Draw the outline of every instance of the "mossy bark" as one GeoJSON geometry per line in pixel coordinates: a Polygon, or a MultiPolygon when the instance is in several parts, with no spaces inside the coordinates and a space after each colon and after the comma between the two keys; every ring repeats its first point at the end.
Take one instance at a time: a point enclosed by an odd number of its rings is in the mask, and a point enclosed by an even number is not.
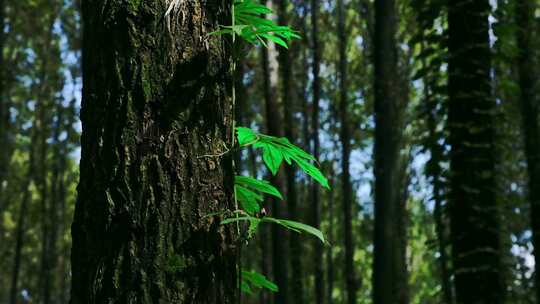
{"type": "Polygon", "coordinates": [[[205,1],[201,0],[179,1],[178,9],[165,18],[168,1],[162,0],[83,0],[83,95],[81,115],[83,129],[79,193],[72,230],[73,240],[72,258],[73,282],[70,303],[235,303],[237,281],[233,226],[221,226],[218,217],[204,217],[210,213],[234,209],[232,189],[233,177],[232,159],[207,156],[221,153],[232,141],[232,118],[230,58],[224,39],[206,35],[216,29],[218,24],[230,24],[230,1],[205,1]]]}
{"type": "Polygon", "coordinates": [[[495,127],[494,123],[496,103],[492,95],[492,68],[489,32],[490,27],[488,18],[492,11],[489,0],[460,0],[450,2],[448,9],[449,42],[448,83],[449,103],[448,124],[450,149],[450,191],[448,199],[450,215],[453,272],[457,303],[493,304],[504,303],[505,288],[502,269],[499,209],[497,202],[495,127]]]}

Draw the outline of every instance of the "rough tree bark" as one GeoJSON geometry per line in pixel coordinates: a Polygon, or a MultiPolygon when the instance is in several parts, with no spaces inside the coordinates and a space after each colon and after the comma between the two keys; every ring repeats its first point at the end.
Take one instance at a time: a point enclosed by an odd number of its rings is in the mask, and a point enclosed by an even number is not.
{"type": "Polygon", "coordinates": [[[375,28],[374,41],[375,75],[375,146],[374,150],[375,200],[374,256],[373,269],[373,300],[375,304],[393,304],[406,302],[403,289],[407,285],[403,274],[402,251],[402,233],[403,227],[401,218],[403,210],[401,205],[402,191],[402,169],[400,165],[400,150],[402,139],[402,130],[401,126],[404,102],[408,98],[402,98],[397,60],[396,37],[396,0],[376,0],[375,5],[375,28]]]}
{"type": "Polygon", "coordinates": [[[498,210],[496,198],[494,123],[495,100],[491,95],[491,57],[488,16],[491,12],[490,0],[457,0],[450,2],[448,19],[449,29],[449,61],[448,72],[449,112],[448,119],[450,151],[450,187],[449,200],[453,268],[457,303],[495,304],[504,302],[504,287],[502,280],[498,210]]]}
{"type": "Polygon", "coordinates": [[[518,54],[518,63],[520,94],[520,99],[522,118],[522,124],[525,146],[525,153],[527,161],[528,183],[529,181],[528,193],[531,210],[531,219],[535,262],[535,277],[536,295],[537,303],[540,303],[540,127],[538,119],[539,110],[536,86],[536,71],[535,58],[536,54],[533,42],[535,27],[534,11],[536,3],[530,0],[521,0],[516,3],[516,22],[518,26],[517,30],[518,54]]]}
{"type": "Polygon", "coordinates": [[[210,213],[234,209],[232,155],[221,158],[215,156],[232,144],[231,59],[224,38],[207,36],[221,24],[230,24],[230,1],[174,1],[177,5],[170,15],[165,16],[169,1],[112,0],[82,1],[83,45],[82,153],[77,201],[72,232],[73,238],[71,303],[235,303],[237,296],[237,275],[234,225],[222,226],[218,217],[204,217],[210,213]]]}

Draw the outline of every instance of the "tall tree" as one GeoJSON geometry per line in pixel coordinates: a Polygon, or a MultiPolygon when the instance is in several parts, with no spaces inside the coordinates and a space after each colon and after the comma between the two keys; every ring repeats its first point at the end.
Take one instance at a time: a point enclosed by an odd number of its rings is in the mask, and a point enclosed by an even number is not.
{"type": "Polygon", "coordinates": [[[349,115],[349,106],[347,76],[347,38],[345,21],[346,15],[344,0],[337,0],[337,29],[339,56],[339,73],[340,77],[339,86],[339,91],[340,101],[339,108],[341,128],[340,133],[340,138],[342,147],[341,160],[341,167],[342,173],[341,178],[343,213],[345,260],[344,270],[345,270],[347,294],[347,304],[357,304],[356,293],[354,263],[354,247],[352,233],[352,206],[353,202],[349,168],[350,166],[351,142],[349,115]]]}
{"type": "MultiPolygon", "coordinates": [[[[35,149],[33,145],[29,145],[29,155],[28,166],[24,182],[22,183],[21,190],[22,196],[17,221],[15,236],[15,245],[13,259],[11,278],[10,292],[9,294],[10,304],[18,304],[19,288],[19,284],[23,251],[23,247],[25,243],[25,236],[27,228],[28,207],[32,199],[32,193],[30,190],[30,186],[34,179],[35,163],[35,149]]],[[[37,133],[34,129],[32,132],[32,141],[37,141],[37,133]]]]}
{"type": "Polygon", "coordinates": [[[535,282],[537,303],[540,303],[540,127],[538,119],[539,112],[538,99],[536,87],[537,80],[536,73],[536,63],[535,59],[536,53],[533,43],[535,35],[534,12],[536,5],[536,1],[526,0],[522,0],[515,3],[516,11],[515,15],[517,24],[518,60],[518,66],[521,110],[522,116],[522,124],[525,146],[525,154],[527,162],[528,182],[528,196],[531,208],[530,214],[532,227],[535,262],[535,282]]]}
{"type": "Polygon", "coordinates": [[[127,1],[83,0],[82,4],[83,44],[82,147],[78,195],[73,226],[72,272],[73,276],[71,303],[150,303],[155,301],[169,303],[234,303],[237,296],[237,278],[234,227],[220,225],[220,219],[205,217],[208,213],[234,209],[232,156],[217,157],[224,147],[232,144],[232,125],[230,53],[223,38],[207,36],[221,24],[230,24],[230,1],[166,1],[127,1]],[[173,9],[166,15],[169,3],[173,9]]]}
{"type": "MultiPolygon", "coordinates": [[[[312,155],[317,159],[319,159],[320,140],[319,139],[319,106],[321,91],[320,71],[321,55],[318,26],[319,18],[319,0],[311,0],[311,25],[312,29],[311,33],[312,37],[312,81],[312,115],[311,128],[312,134],[311,138],[312,142],[312,155]]],[[[324,277],[323,268],[323,248],[320,242],[314,240],[314,251],[315,257],[314,261],[315,273],[315,298],[317,304],[323,303],[324,299],[324,290],[323,281],[324,277]]],[[[321,220],[321,212],[319,186],[315,183],[311,183],[311,190],[313,227],[320,228],[321,220]]]]}
{"type": "Polygon", "coordinates": [[[403,243],[402,239],[403,221],[402,183],[403,171],[400,160],[400,150],[402,139],[403,104],[406,99],[400,96],[402,86],[399,76],[396,43],[396,29],[397,25],[395,0],[376,0],[375,5],[375,23],[374,46],[375,72],[375,146],[374,150],[375,200],[374,249],[373,276],[373,303],[378,304],[387,304],[406,303],[405,291],[407,283],[403,274],[403,243]]]}
{"type": "MultiPolygon", "coordinates": [[[[281,97],[283,109],[284,126],[284,134],[291,142],[295,143],[294,137],[296,138],[294,131],[293,114],[294,112],[292,100],[296,100],[293,98],[291,81],[292,75],[292,66],[291,53],[285,48],[279,48],[279,57],[278,55],[281,84],[281,97]]],[[[290,245],[291,279],[291,301],[294,303],[304,303],[302,256],[301,240],[299,234],[290,234],[290,245]]],[[[287,166],[285,170],[286,180],[286,200],[290,219],[297,221],[299,220],[298,203],[296,183],[296,171],[294,166],[287,166]]],[[[278,12],[278,23],[284,25],[289,23],[287,6],[288,0],[277,0],[278,12]]]]}
{"type": "MultiPolygon", "coordinates": [[[[278,63],[276,60],[277,52],[275,44],[269,44],[267,48],[262,48],[262,59],[264,83],[265,112],[266,126],[268,134],[274,136],[283,136],[283,129],[282,108],[279,102],[276,94],[278,75],[278,63]]],[[[279,288],[278,292],[274,293],[274,303],[288,303],[289,299],[288,285],[288,274],[286,232],[280,226],[274,225],[271,227],[272,237],[272,266],[274,274],[274,279],[279,288]]],[[[272,198],[271,210],[274,217],[283,219],[285,211],[281,205],[282,203],[278,198],[272,198]]],[[[278,173],[277,175],[270,178],[272,184],[282,192],[284,185],[284,177],[282,173],[278,173]]]]}
{"type": "Polygon", "coordinates": [[[51,105],[54,100],[55,88],[54,82],[56,78],[54,57],[56,54],[53,49],[53,27],[56,20],[56,5],[54,5],[52,11],[46,20],[46,28],[42,38],[38,47],[39,79],[37,91],[37,112],[35,120],[35,128],[38,133],[38,139],[35,143],[38,147],[36,155],[36,182],[40,197],[41,229],[41,242],[40,273],[39,278],[40,292],[39,296],[41,301],[45,304],[50,304],[50,282],[52,278],[51,268],[49,267],[50,257],[50,248],[49,243],[51,226],[56,223],[51,222],[49,216],[49,204],[51,201],[49,198],[48,173],[50,169],[48,159],[49,147],[48,140],[50,136],[50,119],[51,105]]]}
{"type": "MultiPolygon", "coordinates": [[[[9,150],[8,145],[9,141],[8,136],[8,130],[10,123],[10,114],[9,112],[10,104],[5,93],[5,79],[6,69],[1,69],[0,72],[0,144],[3,148],[0,154],[0,242],[2,242],[4,232],[3,225],[3,218],[1,215],[5,207],[5,196],[3,195],[4,187],[4,182],[7,178],[8,165],[9,161],[9,150]]],[[[0,67],[5,67],[4,50],[6,41],[5,36],[6,20],[5,16],[6,6],[5,0],[0,0],[0,67]]],[[[0,292],[0,300],[1,298],[1,290],[0,292]]]]}
{"type": "Polygon", "coordinates": [[[502,282],[498,209],[496,202],[494,123],[495,100],[491,95],[491,57],[488,16],[491,12],[490,0],[458,0],[450,2],[448,19],[449,33],[449,59],[448,72],[449,112],[448,117],[449,141],[451,146],[450,159],[450,191],[449,195],[451,231],[452,255],[457,303],[487,303],[494,304],[503,302],[505,289],[502,282]]]}

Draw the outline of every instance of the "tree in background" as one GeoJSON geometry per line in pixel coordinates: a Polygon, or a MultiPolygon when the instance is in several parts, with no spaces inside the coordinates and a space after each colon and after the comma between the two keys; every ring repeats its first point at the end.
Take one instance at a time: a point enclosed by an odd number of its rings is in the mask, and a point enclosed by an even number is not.
{"type": "Polygon", "coordinates": [[[377,0],[375,4],[375,33],[374,37],[375,69],[375,146],[374,150],[375,200],[374,252],[373,275],[373,302],[377,304],[408,303],[406,296],[407,282],[402,274],[404,268],[403,261],[403,250],[400,230],[404,230],[401,217],[404,206],[402,200],[402,180],[400,154],[402,131],[400,122],[403,118],[403,99],[400,95],[400,87],[396,41],[397,26],[396,11],[396,3],[392,0],[377,0]]]}
{"type": "MultiPolygon", "coordinates": [[[[280,47],[278,56],[281,84],[281,93],[284,136],[294,144],[297,137],[294,131],[293,114],[294,116],[294,101],[297,100],[293,95],[292,86],[292,59],[293,53],[284,47],[280,47]]],[[[301,239],[298,234],[289,234],[290,243],[288,255],[290,259],[291,269],[290,297],[292,303],[304,303],[304,297],[302,257],[301,239]]],[[[299,221],[297,184],[296,177],[296,169],[292,166],[287,166],[285,170],[286,178],[286,200],[288,208],[288,217],[292,220],[299,221]]],[[[277,0],[278,24],[285,25],[289,24],[288,0],[277,0]]]]}
{"type": "MultiPolygon", "coordinates": [[[[261,49],[262,56],[263,78],[263,85],[265,105],[265,120],[267,133],[272,136],[280,137],[283,136],[283,127],[282,104],[279,103],[278,95],[276,91],[278,87],[278,63],[276,60],[278,55],[276,45],[271,44],[266,48],[261,49]]],[[[289,297],[288,268],[286,249],[287,251],[287,239],[286,232],[280,227],[274,224],[271,228],[272,238],[272,261],[275,261],[272,266],[274,275],[274,280],[280,288],[279,292],[274,293],[274,303],[289,303],[289,297]]],[[[272,215],[277,218],[283,218],[285,211],[282,205],[283,203],[277,198],[273,197],[271,207],[272,215]]],[[[270,181],[279,191],[283,192],[284,186],[284,176],[281,172],[275,176],[271,176],[270,181]]]]}
{"type": "Polygon", "coordinates": [[[501,269],[501,253],[498,211],[496,197],[494,127],[495,101],[492,95],[490,70],[491,62],[488,16],[492,10],[488,0],[480,1],[455,1],[450,4],[448,21],[449,31],[449,59],[448,72],[449,112],[448,116],[449,140],[451,146],[450,159],[450,193],[449,198],[450,210],[453,271],[455,279],[456,299],[457,303],[502,303],[504,299],[504,288],[501,269]]]}
{"type": "Polygon", "coordinates": [[[518,77],[520,92],[520,100],[525,148],[525,154],[527,162],[528,182],[528,196],[530,204],[530,213],[533,239],[535,262],[535,281],[537,302],[540,301],[540,207],[540,127],[538,119],[539,111],[538,105],[536,67],[534,40],[534,14],[535,2],[528,0],[519,1],[515,4],[516,10],[515,17],[517,27],[518,77]]]}
{"type": "Polygon", "coordinates": [[[349,105],[347,77],[347,49],[348,41],[346,33],[346,15],[344,0],[337,0],[337,28],[339,56],[339,94],[340,98],[339,105],[339,112],[341,127],[340,138],[342,147],[341,160],[341,168],[342,172],[341,179],[341,186],[343,210],[344,230],[345,263],[344,268],[346,272],[347,303],[352,304],[357,303],[356,290],[356,283],[354,261],[354,249],[352,221],[352,215],[353,193],[350,178],[350,172],[351,136],[349,116],[349,105]]]}
{"type": "MultiPolygon", "coordinates": [[[[312,86],[312,106],[311,129],[312,155],[318,160],[320,153],[319,122],[320,99],[321,89],[320,73],[321,55],[318,26],[319,18],[319,0],[311,0],[311,25],[312,59],[312,65],[311,65],[313,81],[312,86]]],[[[323,303],[324,299],[324,283],[323,260],[323,248],[321,242],[314,241],[314,257],[315,283],[314,288],[315,300],[317,304],[323,303]]],[[[311,203],[313,226],[320,229],[321,221],[321,216],[320,193],[317,183],[311,183],[311,203]]]]}
{"type": "Polygon", "coordinates": [[[223,226],[213,218],[202,218],[208,213],[234,209],[232,157],[217,158],[204,156],[217,154],[232,143],[232,109],[228,98],[232,83],[228,53],[223,40],[215,37],[203,38],[220,24],[227,24],[230,16],[225,2],[170,2],[169,12],[163,21],[167,8],[162,1],[141,2],[107,1],[104,11],[104,1],[83,1],[83,94],[81,116],[83,126],[81,170],[78,198],[73,226],[73,246],[72,255],[73,277],[71,303],[140,302],[160,301],[182,303],[234,303],[237,297],[236,252],[233,241],[233,226],[223,226]],[[192,29],[188,31],[183,30],[189,25],[192,29]]]}
{"type": "MultiPolygon", "coordinates": [[[[266,129],[268,111],[275,129],[292,141],[299,132],[304,150],[312,150],[315,132],[319,141],[320,168],[331,181],[332,191],[321,191],[315,198],[320,209],[318,223],[332,245],[320,250],[305,237],[276,228],[281,237],[272,238],[272,225],[262,225],[252,241],[262,245],[236,250],[242,268],[256,271],[287,285],[276,294],[253,287],[253,295],[242,294],[242,304],[273,303],[274,298],[288,297],[288,303],[347,303],[352,300],[348,278],[355,278],[356,303],[372,303],[375,289],[373,259],[382,260],[384,251],[374,251],[376,179],[373,160],[383,157],[375,154],[376,127],[389,121],[399,134],[400,140],[392,185],[395,197],[391,240],[384,240],[395,248],[396,275],[389,279],[402,285],[400,299],[409,297],[410,303],[454,303],[455,279],[452,262],[450,220],[452,201],[450,195],[448,100],[448,4],[439,0],[395,0],[394,55],[382,56],[375,48],[375,0],[317,2],[316,21],[311,17],[311,1],[273,1],[273,21],[299,30],[302,39],[290,44],[288,51],[278,45],[270,48],[272,108],[266,112],[263,51],[236,42],[235,54],[243,58],[236,67],[236,125],[266,129]],[[395,62],[394,85],[386,95],[394,96],[392,104],[400,104],[398,119],[374,112],[375,86],[374,60],[377,55],[385,65],[395,62]],[[314,65],[313,25],[317,26],[318,64],[314,65]],[[349,141],[341,132],[349,125],[349,141]],[[346,217],[348,200],[350,204],[350,224],[346,217]],[[351,186],[349,200],[346,172],[351,186]],[[313,102],[317,91],[318,108],[313,102]],[[348,170],[343,168],[348,159],[348,170]]],[[[0,302],[31,301],[35,303],[68,303],[71,282],[70,261],[71,238],[70,229],[79,175],[80,23],[78,1],[42,0],[20,1],[0,0],[5,12],[2,26],[0,133],[0,302]]],[[[538,161],[526,159],[526,141],[538,137],[527,135],[535,125],[537,92],[535,75],[538,19],[526,1],[499,1],[489,11],[491,64],[489,69],[492,100],[497,104],[494,109],[495,183],[493,190],[499,209],[500,258],[499,275],[505,279],[506,303],[527,304],[535,302],[533,241],[531,196],[536,189],[527,172],[538,161]]],[[[177,101],[180,110],[160,107],[168,100],[189,100],[194,94],[202,98],[214,94],[205,89],[194,93],[197,83],[214,81],[213,77],[200,76],[205,55],[200,56],[177,77],[170,74],[177,65],[153,64],[151,70],[143,69],[139,54],[170,54],[180,61],[191,52],[183,52],[181,45],[206,45],[213,55],[218,37],[205,35],[218,23],[229,24],[228,16],[217,20],[196,1],[178,1],[186,10],[178,12],[176,23],[164,17],[167,1],[144,1],[151,12],[132,0],[126,10],[115,0],[103,8],[108,28],[140,28],[141,23],[147,25],[139,38],[127,34],[106,44],[109,53],[117,45],[136,44],[135,53],[121,55],[118,60],[135,60],[118,65],[122,78],[134,76],[122,84],[132,101],[125,103],[131,124],[102,137],[106,147],[130,137],[117,135],[154,120],[164,127],[174,120],[162,113],[198,113],[206,110],[177,101]],[[172,83],[163,95],[154,89],[167,86],[167,77],[190,84],[180,88],[172,83]],[[155,81],[161,78],[163,85],[142,87],[138,76],[155,81]],[[150,96],[149,108],[127,106],[140,104],[138,94],[150,96]],[[193,22],[191,10],[205,22],[203,27],[193,22]],[[182,43],[176,40],[195,36],[202,40],[182,43]],[[174,50],[161,46],[176,41],[174,50]]],[[[314,208],[311,180],[287,165],[280,180],[286,197],[277,211],[290,219],[313,221],[314,208]]],[[[268,174],[261,164],[264,153],[252,146],[244,150],[234,149],[236,172],[259,178],[268,174]]],[[[142,154],[130,158],[129,188],[133,191],[134,177],[149,177],[134,168],[146,153],[160,145],[143,134],[133,137],[142,154]]],[[[180,271],[163,273],[170,284],[183,281],[180,271]]],[[[260,220],[275,215],[268,198],[260,220]]],[[[166,261],[174,270],[186,265],[175,258],[166,261]]],[[[220,157],[204,157],[193,162],[216,163],[220,157]]],[[[110,229],[147,229],[137,223],[110,229]]],[[[461,34],[462,45],[471,46],[474,39],[461,34]]],[[[461,142],[468,147],[478,147],[476,139],[461,142]]],[[[102,90],[108,92],[116,84],[112,80],[102,90]]],[[[145,134],[161,132],[150,125],[145,134]]],[[[111,53],[103,57],[105,63],[113,62],[111,53]]],[[[115,220],[131,211],[115,212],[115,220]]],[[[150,201],[160,200],[153,188],[150,201]]],[[[471,212],[466,210],[453,213],[462,217],[471,212]]],[[[485,223],[487,218],[482,213],[476,222],[485,223]]],[[[390,284],[376,290],[389,293],[390,284]]],[[[220,50],[220,56],[230,59],[231,54],[220,50]]],[[[482,87],[470,80],[466,87],[482,87]]],[[[103,27],[96,27],[95,37],[103,32],[103,27]]],[[[239,244],[231,240],[225,241],[230,247],[239,244]]],[[[222,113],[215,106],[211,114],[222,113]]],[[[152,171],[151,164],[140,170],[152,171]]],[[[230,48],[228,39],[221,47],[230,48]]],[[[466,31],[477,28],[473,22],[466,31]]],[[[219,69],[225,62],[212,65],[219,69]]],[[[458,115],[471,112],[469,107],[458,115]]]]}

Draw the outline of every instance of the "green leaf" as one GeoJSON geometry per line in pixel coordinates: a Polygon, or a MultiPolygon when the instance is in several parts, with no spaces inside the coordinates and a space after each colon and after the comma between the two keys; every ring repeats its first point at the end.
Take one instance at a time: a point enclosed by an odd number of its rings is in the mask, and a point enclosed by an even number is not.
{"type": "Polygon", "coordinates": [[[236,129],[238,141],[240,146],[245,146],[257,142],[258,138],[257,134],[251,129],[249,128],[241,127],[237,127],[236,129]]]}
{"type": "Polygon", "coordinates": [[[287,49],[288,49],[288,46],[286,42],[282,39],[277,36],[269,34],[261,34],[260,36],[272,41],[277,44],[287,49]]]}
{"type": "Polygon", "coordinates": [[[269,182],[264,180],[260,180],[253,178],[245,176],[235,176],[235,183],[242,186],[264,193],[283,199],[281,193],[273,186],[269,182]]]}
{"type": "Polygon", "coordinates": [[[294,221],[281,219],[277,219],[272,217],[267,216],[262,218],[253,217],[255,216],[245,215],[247,216],[235,217],[227,218],[221,222],[222,225],[246,221],[250,222],[250,231],[252,226],[256,229],[261,222],[273,223],[278,224],[290,230],[300,233],[304,232],[305,233],[312,235],[316,237],[324,243],[327,243],[322,232],[318,229],[309,225],[294,221]]]}
{"type": "Polygon", "coordinates": [[[253,271],[248,271],[242,270],[241,277],[242,281],[244,281],[251,284],[255,287],[260,288],[264,288],[269,290],[273,292],[275,292],[279,291],[279,289],[277,285],[270,281],[263,275],[257,272],[253,271]]]}
{"type": "Polygon", "coordinates": [[[242,1],[238,1],[234,3],[234,24],[245,27],[240,30],[231,29],[231,31],[221,32],[221,34],[226,33],[230,34],[234,33],[248,42],[252,44],[256,44],[259,42],[266,47],[267,45],[264,39],[272,41],[281,46],[288,48],[287,42],[293,39],[297,39],[301,38],[298,34],[287,26],[279,26],[274,21],[261,17],[264,15],[273,13],[271,9],[265,6],[250,0],[246,0],[242,1]]]}
{"type": "Polygon", "coordinates": [[[328,181],[323,175],[319,169],[306,161],[300,158],[295,158],[295,160],[301,169],[307,174],[313,178],[323,186],[328,189],[330,189],[328,181]]]}
{"type": "Polygon", "coordinates": [[[276,175],[282,161],[284,160],[290,165],[294,160],[305,173],[313,178],[324,187],[330,189],[328,181],[317,167],[308,162],[317,160],[311,155],[305,151],[291,143],[287,138],[283,137],[280,138],[272,136],[260,134],[256,134],[253,130],[245,128],[239,128],[238,135],[240,142],[241,132],[243,137],[251,139],[256,138],[253,147],[263,149],[263,160],[274,176],[276,175]]]}
{"type": "Polygon", "coordinates": [[[280,150],[273,145],[259,142],[254,145],[254,147],[263,149],[263,160],[273,175],[276,175],[279,168],[283,159],[283,155],[280,150]]]}
{"type": "Polygon", "coordinates": [[[253,221],[261,221],[260,219],[252,216],[246,215],[248,216],[233,217],[222,220],[220,224],[223,225],[239,222],[246,221],[252,222],[253,221]]]}
{"type": "Polygon", "coordinates": [[[318,238],[321,242],[326,243],[326,241],[323,234],[320,230],[306,224],[294,221],[286,220],[282,219],[278,219],[270,217],[265,217],[261,220],[263,221],[276,223],[283,226],[288,229],[297,232],[304,232],[314,236],[318,238]]]}
{"type": "Polygon", "coordinates": [[[260,211],[260,207],[259,202],[263,201],[262,196],[240,185],[236,184],[235,186],[235,190],[237,197],[238,202],[240,202],[242,209],[249,214],[252,215],[260,211]]]}
{"type": "Polygon", "coordinates": [[[253,293],[250,288],[248,283],[244,281],[242,281],[241,284],[241,291],[248,294],[253,294],[253,293]]]}
{"type": "Polygon", "coordinates": [[[315,157],[305,151],[297,146],[296,146],[290,142],[287,138],[283,137],[279,138],[273,138],[272,141],[278,143],[283,146],[289,149],[286,151],[290,151],[291,155],[295,155],[306,159],[316,161],[315,157]]]}

